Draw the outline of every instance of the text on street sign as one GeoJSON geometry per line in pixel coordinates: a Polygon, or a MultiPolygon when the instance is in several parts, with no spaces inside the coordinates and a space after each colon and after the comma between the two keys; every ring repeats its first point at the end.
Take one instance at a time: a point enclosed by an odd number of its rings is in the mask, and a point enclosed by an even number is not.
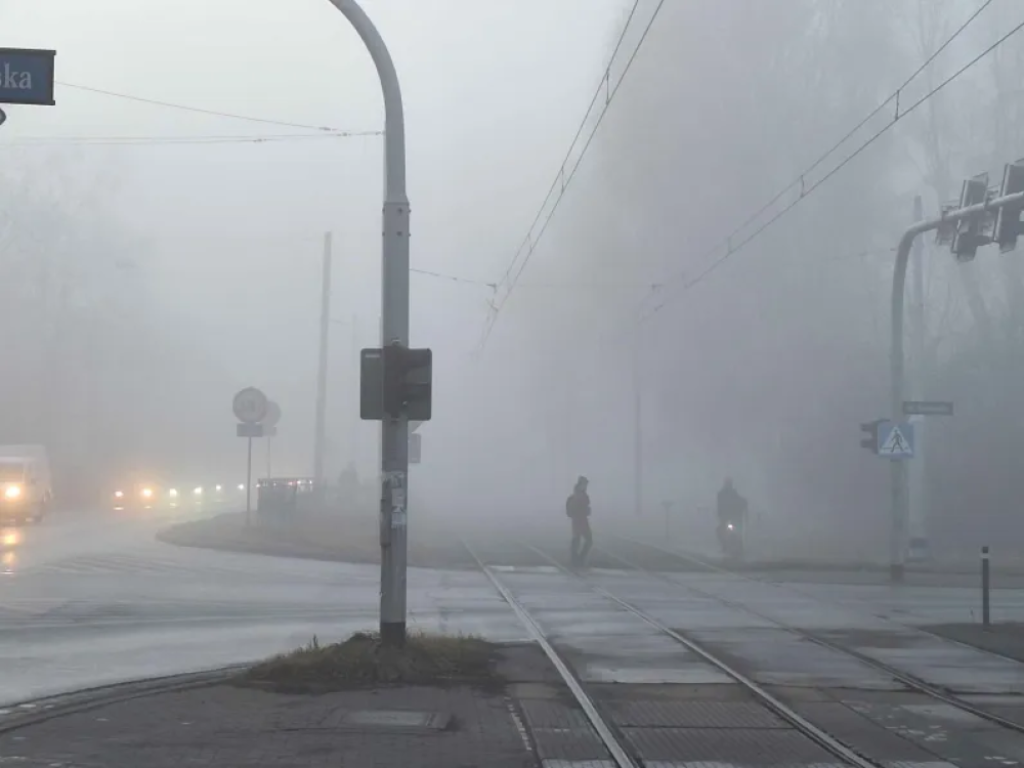
{"type": "Polygon", "coordinates": [[[904,401],[902,408],[904,415],[910,416],[914,415],[925,416],[953,416],[953,402],[949,401],[904,401]]]}
{"type": "Polygon", "coordinates": [[[0,48],[0,103],[50,106],[54,104],[54,91],[55,51],[51,50],[0,48]]]}

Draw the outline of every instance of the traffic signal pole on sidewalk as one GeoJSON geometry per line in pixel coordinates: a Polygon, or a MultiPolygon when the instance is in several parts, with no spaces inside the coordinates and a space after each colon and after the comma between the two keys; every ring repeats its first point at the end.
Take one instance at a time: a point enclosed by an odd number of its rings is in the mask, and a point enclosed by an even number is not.
{"type": "MultiPolygon", "coordinates": [[[[383,210],[382,275],[382,317],[383,345],[397,344],[403,347],[409,346],[409,204],[406,187],[406,156],[404,114],[400,85],[392,58],[376,27],[355,0],[329,0],[347,19],[361,38],[372,58],[381,82],[385,113],[384,151],[385,167],[383,210]]],[[[380,616],[381,643],[394,646],[404,644],[406,635],[406,615],[408,435],[408,417],[402,413],[395,417],[386,417],[382,420],[381,483],[381,527],[387,531],[386,545],[382,534],[380,616]]]]}
{"type": "MultiPolygon", "coordinates": [[[[912,246],[918,235],[950,226],[957,229],[952,248],[960,261],[972,260],[977,246],[997,240],[1004,249],[1014,244],[1019,228],[1020,209],[1024,206],[1024,174],[1013,174],[1009,165],[999,195],[991,198],[984,191],[979,202],[964,206],[965,196],[976,180],[966,181],[960,207],[945,211],[940,218],[917,222],[905,231],[899,241],[894,267],[891,302],[891,335],[890,368],[891,385],[890,418],[896,424],[903,418],[906,384],[905,375],[904,328],[904,298],[908,265],[912,246]],[[996,214],[995,238],[986,238],[978,234],[978,222],[989,214],[996,214]],[[962,241],[969,236],[974,243],[962,241]],[[1015,213],[1016,219],[1011,220],[1010,212],[1015,213]]],[[[906,463],[902,460],[890,460],[892,521],[890,569],[890,581],[902,582],[905,577],[909,507],[909,487],[906,463]]],[[[1010,166],[1021,169],[1022,164],[1018,162],[1010,166]]]]}

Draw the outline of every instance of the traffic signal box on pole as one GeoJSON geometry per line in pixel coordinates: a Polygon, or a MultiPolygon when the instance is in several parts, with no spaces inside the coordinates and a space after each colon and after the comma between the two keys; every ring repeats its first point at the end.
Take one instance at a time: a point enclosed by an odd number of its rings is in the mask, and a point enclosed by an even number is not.
{"type": "MultiPolygon", "coordinates": [[[[1024,210],[1024,204],[1016,203],[991,210],[986,210],[958,220],[948,228],[940,226],[938,234],[939,243],[949,242],[952,252],[959,262],[970,262],[975,258],[979,247],[996,242],[1003,253],[1014,250],[1021,231],[1021,215],[1024,210]],[[947,239],[946,231],[951,231],[952,237],[947,239]]],[[[993,200],[1024,192],[1024,159],[1005,165],[1002,181],[998,190],[988,188],[988,173],[982,174],[963,181],[960,198],[956,205],[943,207],[945,212],[984,204],[993,200]]]]}
{"type": "Polygon", "coordinates": [[[887,420],[884,419],[877,419],[873,421],[861,424],[861,431],[868,434],[861,441],[861,446],[877,456],[878,452],[878,430],[880,425],[887,420]]]}
{"type": "MultiPolygon", "coordinates": [[[[1005,252],[1013,250],[1016,246],[1021,227],[1021,215],[1024,210],[1024,204],[1016,204],[1002,207],[997,211],[996,215],[993,239],[998,243],[1001,251],[1005,252]]],[[[1005,165],[1004,173],[999,196],[1003,197],[1024,191],[1024,159],[1005,165]]]]}
{"type": "Polygon", "coordinates": [[[386,418],[397,418],[404,413],[410,421],[427,421],[431,419],[432,388],[432,350],[425,348],[407,348],[397,344],[382,348],[362,349],[361,354],[361,374],[360,415],[363,420],[382,420],[386,418]]]}
{"type": "MultiPolygon", "coordinates": [[[[978,247],[988,243],[990,239],[983,236],[982,229],[984,225],[983,217],[970,217],[958,221],[951,249],[958,262],[969,262],[975,258],[978,247]]],[[[988,174],[985,173],[963,181],[958,207],[963,208],[984,203],[988,193],[988,174]]]]}

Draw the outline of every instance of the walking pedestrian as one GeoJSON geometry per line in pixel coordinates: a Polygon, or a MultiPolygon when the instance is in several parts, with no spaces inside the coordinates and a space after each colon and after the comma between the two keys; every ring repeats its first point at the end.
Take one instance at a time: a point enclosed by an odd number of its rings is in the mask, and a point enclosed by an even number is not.
{"type": "Polygon", "coordinates": [[[568,498],[566,502],[566,513],[571,521],[571,536],[570,559],[571,567],[584,567],[587,557],[592,545],[592,535],[589,520],[591,509],[588,491],[589,480],[584,476],[580,476],[577,481],[572,494],[568,498]]]}

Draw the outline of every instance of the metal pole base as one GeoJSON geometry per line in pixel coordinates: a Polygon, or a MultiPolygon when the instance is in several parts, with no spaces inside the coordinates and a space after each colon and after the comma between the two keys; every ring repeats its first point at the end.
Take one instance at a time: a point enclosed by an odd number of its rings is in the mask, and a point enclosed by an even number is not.
{"type": "Polygon", "coordinates": [[[406,622],[380,622],[380,635],[382,645],[388,647],[404,647],[406,639],[406,622]]]}
{"type": "Polygon", "coordinates": [[[901,564],[892,564],[890,567],[890,582],[895,583],[901,583],[905,581],[905,566],[901,564]]]}

